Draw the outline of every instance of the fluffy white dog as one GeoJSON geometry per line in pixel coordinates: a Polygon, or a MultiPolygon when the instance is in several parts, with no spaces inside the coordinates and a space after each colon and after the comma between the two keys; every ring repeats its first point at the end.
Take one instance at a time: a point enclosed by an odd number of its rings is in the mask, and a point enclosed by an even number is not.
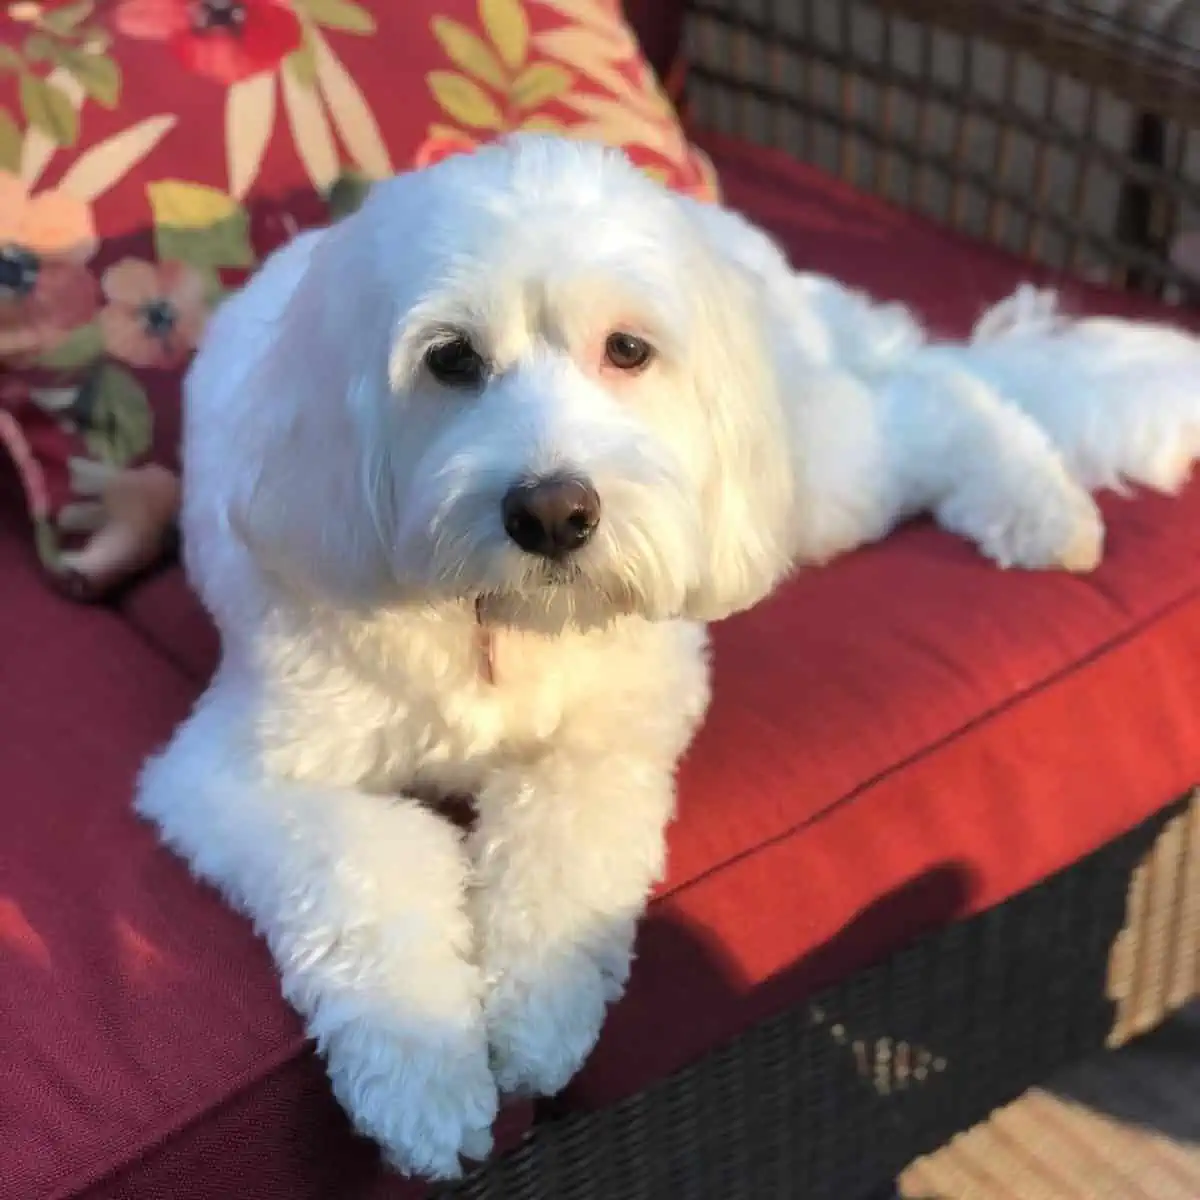
{"type": "Polygon", "coordinates": [[[820,563],[925,510],[1004,566],[1089,570],[1101,557],[1102,525],[1088,489],[1129,480],[1169,491],[1180,486],[1200,445],[1200,343],[1178,332],[1099,320],[1070,323],[1033,292],[992,311],[968,344],[931,345],[911,316],[790,268],[773,244],[736,215],[669,195],[613,151],[541,137],[515,140],[380,185],[354,217],[290,243],[214,318],[186,388],[184,537],[191,576],[223,632],[224,656],[213,684],[166,751],[145,769],[137,805],[195,870],[253,918],[277,960],[287,998],[308,1021],[343,1106],[401,1170],[448,1177],[487,1153],[500,1092],[555,1093],[579,1067],[627,976],[635,923],[663,866],[675,765],[707,707],[706,623],[754,605],[797,564],[820,563]],[[437,809],[440,797],[471,795],[477,821],[465,835],[437,809]]]}

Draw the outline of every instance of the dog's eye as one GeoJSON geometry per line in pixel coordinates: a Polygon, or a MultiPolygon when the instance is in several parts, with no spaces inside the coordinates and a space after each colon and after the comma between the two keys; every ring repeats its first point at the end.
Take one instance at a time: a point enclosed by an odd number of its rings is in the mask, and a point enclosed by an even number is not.
{"type": "Polygon", "coordinates": [[[653,355],[653,349],[645,340],[630,333],[617,331],[608,336],[605,351],[607,362],[614,367],[623,371],[635,371],[645,366],[653,355]]]}
{"type": "Polygon", "coordinates": [[[439,382],[447,386],[458,387],[476,387],[482,383],[486,375],[486,362],[466,337],[458,336],[432,346],[425,354],[425,364],[431,375],[439,382]]]}

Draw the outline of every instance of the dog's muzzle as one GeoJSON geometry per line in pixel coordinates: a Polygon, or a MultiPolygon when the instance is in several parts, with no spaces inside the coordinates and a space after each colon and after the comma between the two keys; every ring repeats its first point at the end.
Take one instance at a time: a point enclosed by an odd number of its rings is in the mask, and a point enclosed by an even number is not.
{"type": "Polygon", "coordinates": [[[599,524],[601,507],[597,491],[587,482],[567,476],[551,476],[538,480],[516,484],[507,491],[502,502],[503,523],[506,534],[523,552],[554,560],[561,560],[582,548],[591,538],[599,524]]]}

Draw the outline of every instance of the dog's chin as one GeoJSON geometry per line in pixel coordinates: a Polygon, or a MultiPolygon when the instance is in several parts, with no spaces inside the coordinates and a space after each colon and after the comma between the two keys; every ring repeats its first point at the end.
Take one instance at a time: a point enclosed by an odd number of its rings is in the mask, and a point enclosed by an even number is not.
{"type": "MultiPolygon", "coordinates": [[[[411,555],[394,575],[410,602],[471,608],[483,624],[551,636],[571,631],[586,632],[605,629],[628,617],[659,623],[679,618],[683,613],[691,585],[692,572],[678,569],[687,564],[686,547],[675,546],[671,558],[644,544],[640,552],[586,553],[557,562],[517,553],[505,544],[483,543],[461,548],[469,552],[421,559],[411,555]]],[[[443,545],[438,549],[461,549],[443,545]]]]}
{"type": "Polygon", "coordinates": [[[571,631],[585,632],[602,629],[625,617],[642,614],[634,590],[616,583],[604,585],[568,570],[551,568],[545,571],[542,580],[523,582],[521,588],[503,588],[477,593],[474,599],[478,618],[485,624],[549,636],[571,631]]]}

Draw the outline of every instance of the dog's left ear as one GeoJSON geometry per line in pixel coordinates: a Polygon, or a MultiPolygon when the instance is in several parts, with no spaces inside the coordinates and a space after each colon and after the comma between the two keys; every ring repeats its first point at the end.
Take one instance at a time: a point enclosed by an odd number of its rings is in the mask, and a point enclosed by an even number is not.
{"type": "Polygon", "coordinates": [[[695,620],[714,621],[751,606],[766,596],[790,569],[793,539],[791,533],[796,491],[793,432],[787,419],[766,317],[751,272],[718,256],[704,266],[708,277],[696,293],[695,390],[707,422],[710,456],[701,496],[707,550],[701,577],[685,598],[685,614],[695,620]]]}

